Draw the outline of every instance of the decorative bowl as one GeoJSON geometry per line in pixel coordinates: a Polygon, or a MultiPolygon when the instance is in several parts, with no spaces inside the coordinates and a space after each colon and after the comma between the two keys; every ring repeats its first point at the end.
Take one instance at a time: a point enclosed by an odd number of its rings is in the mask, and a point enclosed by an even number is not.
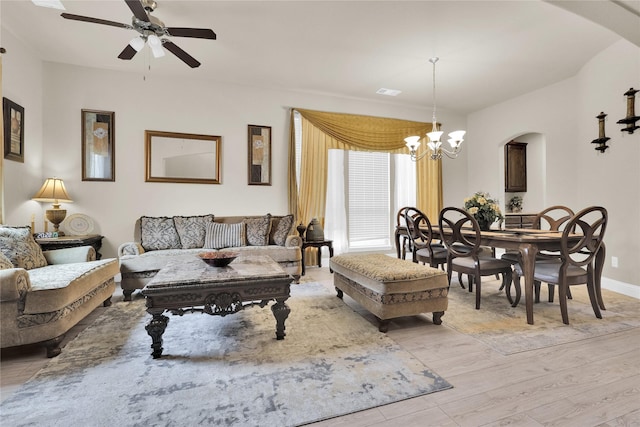
{"type": "Polygon", "coordinates": [[[233,260],[237,258],[239,254],[234,252],[207,252],[199,254],[199,257],[206,263],[212,266],[219,267],[224,267],[230,264],[233,260]]]}

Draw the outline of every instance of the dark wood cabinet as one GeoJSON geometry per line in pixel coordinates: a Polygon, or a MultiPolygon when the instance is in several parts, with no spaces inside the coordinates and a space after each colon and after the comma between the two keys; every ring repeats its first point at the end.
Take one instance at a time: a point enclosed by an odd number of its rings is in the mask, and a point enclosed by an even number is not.
{"type": "Polygon", "coordinates": [[[527,178],[526,143],[511,141],[505,145],[505,192],[527,192],[527,178]]]}

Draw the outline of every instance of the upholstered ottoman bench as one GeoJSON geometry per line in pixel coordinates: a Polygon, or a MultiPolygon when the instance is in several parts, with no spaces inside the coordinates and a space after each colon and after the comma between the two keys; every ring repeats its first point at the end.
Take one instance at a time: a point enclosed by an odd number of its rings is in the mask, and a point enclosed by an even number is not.
{"type": "Polygon", "coordinates": [[[379,319],[379,331],[387,332],[389,319],[425,313],[433,313],[433,323],[437,325],[442,323],[441,318],[448,307],[448,284],[446,272],[430,267],[380,254],[345,254],[331,257],[330,264],[334,274],[334,284],[339,298],[343,297],[344,292],[379,319]]]}

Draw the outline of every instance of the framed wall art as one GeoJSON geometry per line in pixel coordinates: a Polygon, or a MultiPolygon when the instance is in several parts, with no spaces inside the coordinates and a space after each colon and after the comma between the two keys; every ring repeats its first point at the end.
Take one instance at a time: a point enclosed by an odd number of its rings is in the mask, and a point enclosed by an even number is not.
{"type": "Polygon", "coordinates": [[[17,104],[7,98],[3,98],[4,144],[4,158],[12,161],[24,162],[24,108],[17,104]]]}
{"type": "Polygon", "coordinates": [[[115,181],[115,112],[90,110],[83,109],[81,113],[82,119],[82,181],[115,181]]]}
{"type": "Polygon", "coordinates": [[[152,182],[220,184],[221,136],[195,134],[145,130],[145,151],[146,163],[145,167],[146,173],[145,182],[152,182]]]}
{"type": "Polygon", "coordinates": [[[248,185],[271,185],[271,126],[248,125],[248,185]]]}

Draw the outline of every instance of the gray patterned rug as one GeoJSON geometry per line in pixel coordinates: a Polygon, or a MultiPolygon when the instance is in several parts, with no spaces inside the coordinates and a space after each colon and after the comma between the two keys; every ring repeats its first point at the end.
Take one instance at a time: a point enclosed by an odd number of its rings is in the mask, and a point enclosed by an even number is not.
{"type": "Polygon", "coordinates": [[[150,316],[145,311],[143,299],[116,303],[64,348],[63,352],[0,406],[2,426],[185,426],[189,425],[238,426],[295,426],[346,414],[450,388],[448,383],[405,351],[338,299],[332,291],[316,282],[292,286],[292,297],[287,301],[292,311],[286,323],[287,335],[283,341],[275,340],[275,321],[269,308],[250,308],[231,316],[215,317],[195,313],[171,317],[164,338],[164,352],[161,360],[150,357],[151,340],[144,328],[150,316]]]}
{"type": "Polygon", "coordinates": [[[573,297],[568,303],[569,325],[563,324],[556,289],[554,302],[548,302],[547,286],[543,285],[541,292],[541,302],[534,304],[534,325],[527,325],[524,295],[517,307],[511,307],[503,291],[498,291],[499,282],[488,280],[486,286],[483,279],[481,306],[480,310],[475,310],[475,288],[473,294],[453,283],[449,293],[449,307],[443,320],[443,324],[465,334],[470,335],[501,353],[507,355],[549,347],[605,335],[640,327],[640,312],[638,308],[640,303],[637,299],[606,290],[602,291],[604,303],[607,309],[601,312],[603,319],[598,319],[594,315],[585,286],[572,286],[571,290],[573,297]]]}

